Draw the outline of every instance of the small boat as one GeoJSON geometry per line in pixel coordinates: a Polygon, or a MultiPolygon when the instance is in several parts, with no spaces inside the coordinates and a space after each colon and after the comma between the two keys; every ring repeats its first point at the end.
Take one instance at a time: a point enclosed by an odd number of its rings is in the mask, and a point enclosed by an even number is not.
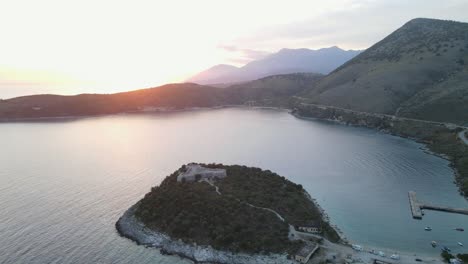
{"type": "Polygon", "coordinates": [[[463,243],[459,242],[457,244],[462,247],[463,247],[463,243]]]}
{"type": "Polygon", "coordinates": [[[357,251],[362,251],[363,250],[362,246],[358,245],[352,245],[352,248],[357,251]]]}
{"type": "Polygon", "coordinates": [[[455,228],[454,230],[462,232],[465,230],[462,228],[455,228]]]}
{"type": "Polygon", "coordinates": [[[431,243],[432,247],[436,247],[437,246],[437,242],[436,241],[432,241],[431,243]]]}
{"type": "Polygon", "coordinates": [[[430,231],[433,229],[430,227],[425,227],[424,230],[426,231],[430,231]]]}
{"type": "Polygon", "coordinates": [[[445,246],[442,248],[442,251],[449,252],[451,252],[451,249],[445,246]]]}

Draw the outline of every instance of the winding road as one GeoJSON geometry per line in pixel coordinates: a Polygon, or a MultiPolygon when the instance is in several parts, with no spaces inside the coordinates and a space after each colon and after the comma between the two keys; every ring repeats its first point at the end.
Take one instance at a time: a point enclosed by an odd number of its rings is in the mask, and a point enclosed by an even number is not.
{"type": "MultiPolygon", "coordinates": [[[[442,125],[450,129],[460,128],[465,129],[457,134],[460,139],[461,139],[464,144],[468,145],[468,138],[466,133],[468,133],[468,127],[447,122],[440,122],[434,121],[409,118],[397,116],[400,109],[399,107],[394,115],[384,114],[365,112],[348,109],[339,107],[324,105],[309,103],[303,102],[299,104],[305,105],[309,105],[317,107],[323,109],[335,109],[340,110],[347,113],[354,113],[383,118],[384,117],[390,118],[394,120],[400,120],[420,122],[424,123],[442,125]]],[[[307,101],[307,98],[297,96],[293,96],[293,97],[302,101],[307,101]]]]}

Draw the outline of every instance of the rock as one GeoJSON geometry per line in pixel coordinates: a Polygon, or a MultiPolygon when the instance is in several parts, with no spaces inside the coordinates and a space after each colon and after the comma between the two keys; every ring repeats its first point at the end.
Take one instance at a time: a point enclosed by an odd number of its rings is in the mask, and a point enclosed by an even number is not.
{"type": "Polygon", "coordinates": [[[272,254],[268,255],[236,253],[226,251],[216,250],[209,246],[192,245],[176,240],[172,240],[169,236],[149,229],[135,217],[135,212],[139,205],[139,202],[128,209],[116,223],[116,227],[120,235],[130,239],[141,245],[145,245],[149,247],[159,248],[162,255],[177,255],[191,260],[197,263],[215,263],[238,264],[249,264],[253,263],[264,264],[292,264],[296,262],[288,259],[286,254],[272,254]]]}

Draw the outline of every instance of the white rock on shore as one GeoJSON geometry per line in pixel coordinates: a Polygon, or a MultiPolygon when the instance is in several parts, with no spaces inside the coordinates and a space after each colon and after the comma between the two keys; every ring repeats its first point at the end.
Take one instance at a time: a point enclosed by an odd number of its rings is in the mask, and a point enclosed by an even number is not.
{"type": "Polygon", "coordinates": [[[297,262],[287,259],[287,254],[273,254],[267,255],[236,253],[225,251],[216,250],[209,246],[197,246],[188,244],[178,240],[172,240],[169,236],[149,229],[135,217],[134,213],[138,207],[139,202],[128,209],[116,223],[116,228],[121,235],[130,239],[137,243],[151,247],[160,248],[162,252],[170,254],[178,255],[182,257],[187,258],[197,263],[215,263],[238,264],[248,264],[252,263],[267,264],[291,264],[297,262]]]}

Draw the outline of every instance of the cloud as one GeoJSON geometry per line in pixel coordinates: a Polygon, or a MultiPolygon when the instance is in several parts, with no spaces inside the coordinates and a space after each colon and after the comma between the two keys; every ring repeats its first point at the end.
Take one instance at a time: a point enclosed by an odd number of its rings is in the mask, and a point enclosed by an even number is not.
{"type": "Polygon", "coordinates": [[[277,50],[281,48],[317,48],[337,45],[347,49],[362,49],[370,46],[383,38],[413,18],[422,17],[467,21],[466,14],[468,10],[468,1],[456,0],[414,0],[410,1],[402,0],[375,1],[369,0],[367,1],[352,1],[348,3],[348,8],[334,10],[299,21],[268,26],[237,38],[232,41],[232,45],[247,48],[253,47],[264,50],[277,50]]]}
{"type": "Polygon", "coordinates": [[[58,72],[42,70],[35,70],[23,68],[4,67],[0,66],[0,98],[5,99],[25,95],[39,93],[50,93],[73,94],[84,91],[76,88],[81,85],[92,85],[92,83],[81,80],[74,79],[66,74],[58,72]]]}
{"type": "Polygon", "coordinates": [[[228,58],[228,61],[235,64],[245,64],[251,61],[262,59],[272,53],[260,50],[248,49],[240,48],[236,46],[232,45],[218,45],[218,48],[228,52],[229,54],[230,52],[230,58],[228,58]]]}

